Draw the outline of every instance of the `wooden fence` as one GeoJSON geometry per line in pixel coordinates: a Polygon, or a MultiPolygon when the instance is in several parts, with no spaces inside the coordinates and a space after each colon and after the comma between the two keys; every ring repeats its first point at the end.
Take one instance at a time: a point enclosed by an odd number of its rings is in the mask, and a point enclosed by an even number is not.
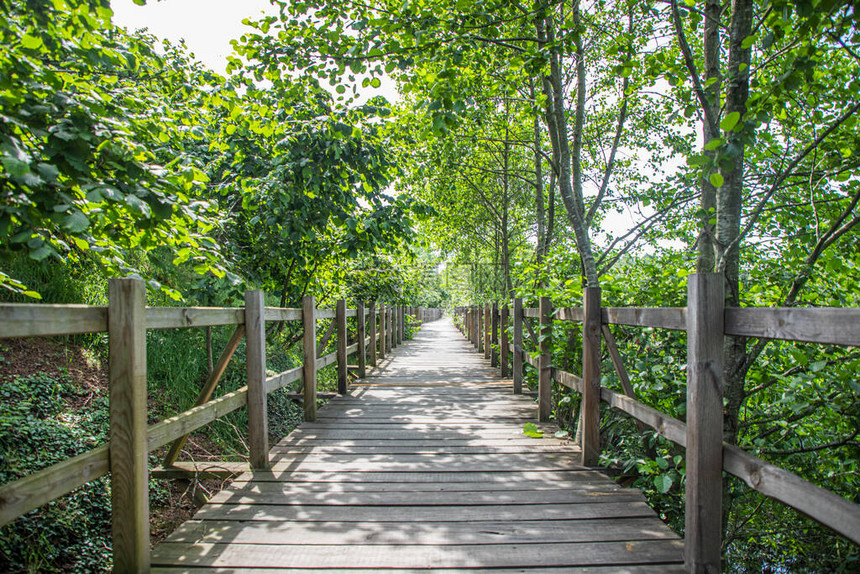
{"type": "Polygon", "coordinates": [[[860,545],[860,506],[723,441],[723,381],[722,352],[724,336],[730,335],[847,346],[860,346],[860,308],[726,308],[722,275],[697,273],[688,278],[688,305],[684,308],[602,308],[600,288],[584,288],[583,307],[554,309],[549,298],[541,297],[538,308],[523,308],[521,299],[514,299],[510,311],[506,303],[456,308],[460,331],[496,366],[501,366],[502,377],[513,376],[514,393],[522,392],[523,364],[528,363],[538,371],[538,419],[550,419],[553,381],[582,395],[580,434],[583,465],[596,466],[600,452],[600,400],[635,418],[641,432],[646,424],[663,437],[686,449],[685,552],[688,569],[692,572],[720,572],[722,470],[737,477],[753,489],[799,511],[860,545]],[[637,400],[609,325],[621,325],[687,331],[687,367],[686,424],[637,400]],[[551,362],[551,342],[554,321],[582,322],[582,375],[578,375],[555,368],[551,362]],[[623,394],[600,386],[601,340],[604,344],[623,388],[623,394]],[[537,350],[537,360],[523,347],[524,332],[528,335],[537,350]]]}
{"type": "Polygon", "coordinates": [[[26,304],[0,304],[0,338],[67,335],[108,332],[109,345],[110,438],[109,443],[0,487],[0,526],[91,481],[111,473],[112,530],[115,572],[146,572],[149,568],[149,530],[148,453],[171,443],[165,462],[166,468],[175,463],[188,434],[233,411],[248,406],[249,463],[253,469],[269,468],[269,452],[266,403],[267,394],[299,381],[302,393],[290,396],[303,399],[305,420],[315,420],[317,407],[317,370],[336,363],[338,393],[348,392],[348,356],[357,355],[357,375],[364,378],[368,363],[372,366],[403,341],[408,314],[423,322],[440,318],[441,310],[388,305],[358,304],[356,309],[347,309],[345,301],[339,299],[335,309],[316,309],[314,297],[304,297],[301,309],[265,307],[262,291],[247,291],[243,308],[162,308],[145,306],[145,284],[139,279],[114,279],[109,282],[109,306],[26,304]],[[236,328],[202,389],[195,407],[154,425],[147,426],[146,353],[146,330],[206,327],[231,325],[236,328]],[[303,365],[272,376],[267,376],[265,346],[266,322],[302,321],[303,328],[303,365]],[[246,341],[247,386],[212,400],[211,395],[243,337],[246,341]],[[347,319],[355,316],[356,330],[355,342],[349,345],[347,319]],[[331,320],[327,330],[318,339],[316,327],[319,320],[331,320]],[[320,357],[333,335],[337,343],[337,351],[320,357]]]}

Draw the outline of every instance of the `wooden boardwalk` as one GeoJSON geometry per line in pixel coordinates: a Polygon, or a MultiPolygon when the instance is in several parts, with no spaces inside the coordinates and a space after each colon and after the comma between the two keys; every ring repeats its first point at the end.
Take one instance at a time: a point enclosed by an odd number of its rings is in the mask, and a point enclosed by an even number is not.
{"type": "Polygon", "coordinates": [[[347,396],[337,397],[320,410],[317,422],[302,425],[272,449],[272,471],[245,473],[214,498],[152,552],[153,572],[235,573],[294,572],[532,572],[546,574],[561,572],[683,572],[683,542],[662,523],[638,491],[621,488],[598,470],[578,466],[578,448],[553,437],[554,427],[540,424],[547,438],[533,439],[522,434],[523,424],[536,420],[537,408],[532,397],[512,395],[511,388],[445,319],[424,325],[417,339],[405,342],[347,396]]]}

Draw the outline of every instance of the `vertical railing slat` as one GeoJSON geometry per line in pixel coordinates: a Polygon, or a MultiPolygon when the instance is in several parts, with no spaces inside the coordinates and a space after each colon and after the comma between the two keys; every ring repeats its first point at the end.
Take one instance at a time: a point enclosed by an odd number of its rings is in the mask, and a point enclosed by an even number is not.
{"type": "Polygon", "coordinates": [[[267,469],[269,465],[268,452],[267,401],[265,387],[266,365],[265,342],[265,324],[264,293],[259,290],[250,290],[245,293],[246,364],[248,395],[248,426],[249,460],[252,469],[267,469]]]}
{"type": "Polygon", "coordinates": [[[108,321],[109,343],[110,456],[112,527],[114,558],[113,572],[147,573],[150,569],[149,513],[147,422],[147,392],[145,283],[138,278],[110,279],[108,321]]]}

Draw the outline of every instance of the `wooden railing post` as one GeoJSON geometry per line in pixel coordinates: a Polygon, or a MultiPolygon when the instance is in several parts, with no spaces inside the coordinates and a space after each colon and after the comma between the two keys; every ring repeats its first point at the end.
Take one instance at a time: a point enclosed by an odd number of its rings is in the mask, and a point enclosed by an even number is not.
{"type": "Polygon", "coordinates": [[[499,340],[499,309],[498,302],[493,302],[491,312],[491,350],[490,354],[491,364],[492,367],[499,367],[499,352],[498,348],[499,340]]]}
{"type": "Polygon", "coordinates": [[[150,563],[147,419],[146,320],[144,282],[138,279],[110,279],[109,287],[108,331],[109,335],[109,366],[110,456],[113,557],[113,572],[146,573],[150,571],[150,563]]]}
{"type": "Polygon", "coordinates": [[[313,296],[303,296],[302,301],[303,313],[302,317],[304,333],[303,338],[303,389],[304,417],[305,421],[316,421],[316,337],[315,300],[313,296]]]}
{"type": "Polygon", "coordinates": [[[401,345],[404,339],[404,306],[396,306],[396,321],[397,325],[396,329],[397,339],[397,344],[401,345]]]}
{"type": "Polygon", "coordinates": [[[264,293],[258,289],[245,292],[246,363],[248,394],[248,426],[249,460],[252,469],[267,469],[269,465],[268,452],[267,402],[265,386],[266,365],[265,342],[265,312],[264,293]]]}
{"type": "Polygon", "coordinates": [[[358,377],[362,378],[366,377],[366,366],[367,362],[366,343],[367,334],[366,333],[366,327],[365,304],[361,301],[356,302],[356,312],[358,347],[358,377]]]}
{"type": "Polygon", "coordinates": [[[343,298],[336,301],[336,318],[337,352],[337,377],[338,393],[342,395],[347,394],[348,390],[348,373],[347,350],[348,343],[347,338],[346,302],[343,298]]]}
{"type": "Polygon", "coordinates": [[[483,311],[484,322],[483,329],[483,350],[485,359],[490,359],[491,355],[491,330],[492,324],[491,311],[491,307],[490,303],[485,303],[483,311]]]}
{"type": "Polygon", "coordinates": [[[508,301],[505,302],[500,311],[500,353],[501,375],[502,378],[506,378],[510,375],[509,368],[509,337],[508,332],[509,312],[508,301]]]}
{"type": "Polygon", "coordinates": [[[581,423],[580,428],[582,465],[587,466],[595,466],[599,463],[600,447],[599,427],[600,403],[600,360],[601,338],[601,291],[599,287],[586,287],[584,291],[583,308],[583,328],[582,335],[583,343],[582,384],[581,423]]]}
{"type": "Polygon", "coordinates": [[[376,305],[375,301],[370,301],[368,319],[370,343],[368,360],[370,365],[373,367],[377,367],[377,327],[376,323],[377,319],[376,309],[376,305]]]}
{"type": "Polygon", "coordinates": [[[689,275],[688,281],[687,328],[687,403],[686,414],[687,430],[686,459],[685,558],[687,571],[695,574],[720,573],[721,551],[723,390],[723,371],[722,358],[724,334],[724,307],[725,303],[724,278],[721,274],[710,273],[689,275]]]}
{"type": "Polygon", "coordinates": [[[476,305],[477,306],[473,306],[474,336],[474,346],[480,354],[483,350],[482,343],[483,345],[482,322],[483,313],[482,308],[476,305]]]}
{"type": "Polygon", "coordinates": [[[384,358],[386,353],[386,340],[387,336],[386,329],[386,308],[385,304],[380,304],[378,313],[379,329],[379,353],[381,358],[384,358]]]}
{"type": "Polygon", "coordinates": [[[513,341],[514,349],[512,359],[513,381],[513,390],[516,395],[522,393],[523,371],[523,310],[522,299],[518,297],[514,299],[513,316],[513,341]]]}
{"type": "Polygon", "coordinates": [[[387,341],[386,343],[388,352],[391,352],[394,347],[393,340],[394,342],[393,333],[393,305],[386,305],[386,329],[387,341]]]}
{"type": "Polygon", "coordinates": [[[539,399],[539,421],[549,421],[551,416],[551,402],[552,372],[551,359],[552,325],[552,305],[549,297],[541,297],[539,305],[540,317],[540,334],[539,347],[540,353],[538,361],[539,369],[539,387],[538,391],[539,399]]]}

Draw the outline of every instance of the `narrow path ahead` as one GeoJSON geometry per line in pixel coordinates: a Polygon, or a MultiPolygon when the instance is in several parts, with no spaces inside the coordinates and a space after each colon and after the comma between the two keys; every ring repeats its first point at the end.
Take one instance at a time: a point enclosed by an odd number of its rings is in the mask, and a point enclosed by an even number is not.
{"type": "Polygon", "coordinates": [[[272,449],[272,471],[245,473],[152,552],[155,572],[285,572],[537,572],[682,572],[682,541],[660,521],[637,490],[622,489],[598,470],[578,466],[578,448],[553,437],[554,427],[540,424],[546,438],[529,438],[522,433],[523,425],[536,419],[536,405],[530,397],[512,395],[510,382],[501,380],[446,319],[424,325],[417,338],[402,345],[348,395],[335,398],[319,411],[318,421],[302,425],[272,449]]]}

